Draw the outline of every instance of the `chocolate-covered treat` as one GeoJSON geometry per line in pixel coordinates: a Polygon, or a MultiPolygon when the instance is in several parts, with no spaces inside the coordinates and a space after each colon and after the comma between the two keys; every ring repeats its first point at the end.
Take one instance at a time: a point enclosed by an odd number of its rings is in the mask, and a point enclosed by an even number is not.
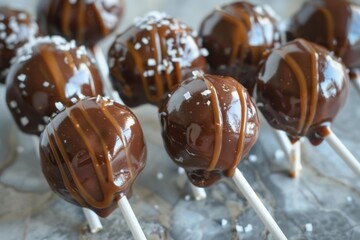
{"type": "Polygon", "coordinates": [[[93,60],[84,47],[76,47],[75,42],[68,42],[64,39],[60,37],[55,36],[53,37],[42,37],[26,44],[20,49],[10,70],[7,79],[6,101],[11,112],[20,129],[26,133],[39,135],[47,123],[48,119],[61,105],[70,106],[80,98],[84,96],[96,96],[102,93],[102,83],[96,66],[93,60]]]}
{"type": "Polygon", "coordinates": [[[205,70],[206,66],[206,60],[202,55],[207,54],[206,50],[201,48],[194,31],[178,20],[170,18],[163,13],[155,12],[151,12],[144,17],[137,19],[135,24],[117,37],[109,52],[109,63],[112,80],[114,88],[118,91],[126,105],[133,107],[148,103],[158,105],[164,95],[187,76],[189,76],[193,70],[205,70]]]}
{"type": "Polygon", "coordinates": [[[59,35],[64,37],[68,40],[76,40],[79,44],[83,44],[89,47],[91,47],[98,43],[101,39],[112,33],[117,27],[122,19],[124,6],[124,0],[113,0],[111,1],[105,0],[43,0],[39,2],[38,13],[38,20],[42,30],[49,35],[59,35]]]}
{"type": "Polygon", "coordinates": [[[185,80],[173,91],[168,95],[159,111],[162,128],[162,134],[165,146],[169,155],[177,165],[184,168],[191,182],[195,185],[201,187],[209,186],[224,176],[232,176],[238,164],[243,157],[247,155],[257,138],[259,130],[259,124],[256,107],[246,89],[234,79],[230,77],[225,77],[203,74],[197,72],[192,79],[185,80]]]}
{"type": "Polygon", "coordinates": [[[6,7],[0,7],[0,83],[4,83],[9,69],[11,60],[16,54],[17,49],[27,42],[31,39],[36,37],[39,32],[38,26],[34,19],[26,12],[23,11],[10,9],[6,7]]]}
{"type": "Polygon", "coordinates": [[[360,77],[360,33],[359,29],[360,23],[360,6],[345,0],[312,0],[304,3],[302,7],[292,18],[289,25],[289,36],[293,38],[303,38],[321,45],[325,47],[330,51],[334,51],[337,56],[340,57],[345,64],[350,70],[352,78],[360,77]]]}
{"type": "Polygon", "coordinates": [[[142,129],[135,115],[126,107],[110,100],[100,97],[82,100],[70,107],[66,108],[55,116],[46,127],[40,137],[40,153],[43,172],[51,188],[65,200],[79,206],[91,209],[102,217],[106,217],[116,208],[118,200],[123,196],[130,197],[132,184],[145,165],[146,151],[142,129]]]}
{"type": "Polygon", "coordinates": [[[328,133],[327,129],[337,114],[344,104],[348,94],[348,84],[349,80],[347,71],[343,63],[331,52],[320,46],[302,39],[298,39],[288,43],[285,45],[268,53],[260,69],[256,89],[258,106],[267,120],[274,128],[286,131],[292,140],[295,141],[305,135],[313,145],[317,145],[321,143],[328,133]]]}
{"type": "Polygon", "coordinates": [[[203,45],[209,52],[207,59],[212,73],[231,76],[238,80],[243,86],[247,88],[251,95],[256,81],[257,67],[264,51],[278,46],[281,42],[281,35],[277,25],[277,20],[275,14],[269,6],[254,5],[247,2],[235,2],[216,9],[208,16],[203,20],[200,30],[200,36],[203,42],[203,45]]]}

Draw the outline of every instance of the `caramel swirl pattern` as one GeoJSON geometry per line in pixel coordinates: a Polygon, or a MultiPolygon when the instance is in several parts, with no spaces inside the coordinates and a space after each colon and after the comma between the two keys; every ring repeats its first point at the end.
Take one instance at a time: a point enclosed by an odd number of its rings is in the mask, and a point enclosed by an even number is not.
{"type": "Polygon", "coordinates": [[[124,6],[124,0],[118,0],[113,1],[103,0],[74,0],[43,0],[39,2],[38,13],[38,20],[43,31],[49,35],[60,35],[64,37],[68,40],[76,40],[79,44],[83,44],[89,47],[92,47],[105,37],[112,33],[118,26],[122,18],[124,6]]]}
{"type": "Polygon", "coordinates": [[[201,25],[200,32],[204,47],[208,49],[209,53],[207,59],[210,66],[210,71],[217,74],[229,75],[236,79],[252,93],[255,84],[256,68],[265,50],[278,46],[281,42],[281,37],[280,32],[276,26],[277,20],[270,7],[266,6],[254,5],[247,2],[235,2],[216,9],[204,19],[201,25]]]}
{"type": "Polygon", "coordinates": [[[39,135],[47,123],[49,117],[64,105],[70,106],[79,99],[85,96],[96,96],[103,93],[101,79],[96,65],[84,47],[77,47],[74,41],[68,42],[62,37],[44,37],[38,38],[29,43],[24,45],[19,51],[14,63],[9,72],[7,80],[6,101],[11,112],[20,129],[26,133],[39,135]]]}
{"type": "Polygon", "coordinates": [[[307,136],[314,146],[320,144],[328,131],[323,130],[329,128],[333,119],[344,104],[348,94],[348,76],[347,71],[343,63],[329,51],[322,47],[302,39],[298,39],[268,53],[264,61],[261,65],[257,85],[257,100],[259,108],[262,112],[270,124],[275,128],[283,130],[287,132],[292,140],[295,141],[302,136],[307,136]]]}
{"type": "Polygon", "coordinates": [[[162,134],[165,146],[168,153],[175,163],[184,168],[191,182],[195,185],[202,187],[210,186],[222,177],[228,177],[233,175],[237,166],[242,158],[247,155],[257,138],[259,129],[259,123],[256,108],[249,95],[246,89],[233,78],[204,74],[195,74],[193,78],[184,81],[170,93],[168,98],[164,100],[159,112],[162,128],[162,134]]]}
{"type": "Polygon", "coordinates": [[[148,103],[158,105],[165,94],[171,90],[180,82],[194,70],[206,70],[206,63],[205,58],[201,55],[206,55],[207,51],[201,48],[193,30],[176,19],[171,18],[162,13],[156,12],[151,12],[144,17],[137,20],[137,22],[117,37],[109,51],[109,63],[112,80],[114,87],[120,94],[126,105],[133,107],[148,103]]]}
{"type": "Polygon", "coordinates": [[[47,126],[40,137],[40,150],[43,173],[52,189],[64,199],[79,206],[89,208],[102,217],[106,217],[116,208],[118,200],[124,195],[131,197],[131,187],[137,176],[145,166],[146,154],[146,148],[141,127],[134,114],[126,107],[100,97],[82,100],[58,113],[47,126]]]}
{"type": "Polygon", "coordinates": [[[303,38],[316,43],[325,47],[330,51],[334,51],[337,56],[340,57],[345,64],[351,71],[351,76],[358,77],[360,76],[360,34],[359,30],[360,18],[360,6],[347,0],[339,0],[335,1],[331,0],[312,0],[304,3],[300,10],[297,11],[291,19],[288,30],[290,39],[293,38],[303,38]]]}

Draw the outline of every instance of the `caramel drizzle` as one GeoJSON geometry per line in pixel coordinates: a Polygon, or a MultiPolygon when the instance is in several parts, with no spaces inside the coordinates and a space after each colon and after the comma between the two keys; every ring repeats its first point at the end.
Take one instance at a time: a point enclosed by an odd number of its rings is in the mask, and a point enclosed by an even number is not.
{"type": "Polygon", "coordinates": [[[85,31],[86,13],[85,15],[86,9],[86,3],[83,1],[78,1],[77,6],[78,6],[77,15],[78,13],[77,20],[77,32],[76,37],[79,42],[83,42],[85,37],[85,31]]]}
{"type": "Polygon", "coordinates": [[[317,107],[318,97],[319,81],[318,64],[318,60],[319,56],[313,47],[309,44],[302,40],[298,40],[298,43],[303,47],[310,53],[311,63],[311,93],[309,103],[308,102],[308,96],[307,79],[304,74],[299,65],[290,55],[279,49],[275,50],[274,52],[278,53],[287,64],[295,76],[297,80],[299,85],[300,97],[300,115],[299,119],[298,130],[302,135],[306,134],[312,123],[315,117],[317,107]]]}
{"type": "Polygon", "coordinates": [[[223,119],[220,105],[216,90],[213,84],[208,80],[204,77],[203,79],[207,87],[211,92],[211,104],[214,116],[215,132],[214,150],[213,151],[212,159],[208,168],[207,167],[207,171],[213,171],[216,166],[219,160],[219,159],[221,152],[222,147],[223,131],[223,119]]]}
{"type": "Polygon", "coordinates": [[[62,18],[61,27],[63,35],[67,37],[67,38],[71,37],[71,32],[70,28],[71,24],[71,9],[72,7],[70,1],[63,1],[63,14],[62,18]]]}
{"type": "Polygon", "coordinates": [[[314,5],[324,16],[326,20],[327,24],[326,23],[327,35],[327,44],[328,48],[330,51],[334,51],[335,49],[333,39],[334,41],[334,35],[335,29],[334,24],[334,20],[329,10],[320,6],[320,5],[317,4],[315,2],[314,5]]]}
{"type": "Polygon", "coordinates": [[[228,176],[233,176],[237,167],[237,166],[241,160],[243,153],[245,145],[246,127],[248,120],[247,112],[246,97],[246,93],[242,87],[237,84],[236,85],[236,89],[238,94],[241,107],[241,120],[239,138],[237,146],[236,153],[233,163],[233,164],[229,169],[228,176]]]}

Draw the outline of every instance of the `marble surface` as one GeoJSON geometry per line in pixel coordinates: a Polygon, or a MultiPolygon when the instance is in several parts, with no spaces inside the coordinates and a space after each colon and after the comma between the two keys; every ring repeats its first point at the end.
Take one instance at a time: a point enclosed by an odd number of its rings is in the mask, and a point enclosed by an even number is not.
{"type": "MultiPolygon", "coordinates": [[[[360,238],[360,180],[342,161],[325,142],[315,149],[305,140],[302,149],[303,170],[297,179],[288,178],[289,163],[284,156],[269,126],[263,121],[259,140],[248,157],[241,162],[239,167],[289,239],[337,240],[342,239],[355,240],[360,238]]],[[[163,147],[157,115],[157,110],[151,106],[144,106],[133,110],[141,122],[144,129],[148,148],[148,158],[147,165],[134,186],[134,194],[130,202],[148,239],[178,239],[182,240],[213,239],[273,239],[240,192],[228,178],[207,189],[208,198],[203,201],[194,201],[186,177],[170,160],[163,147]]],[[[115,211],[110,217],[101,220],[105,229],[97,234],[89,234],[81,209],[61,200],[51,192],[42,176],[35,150],[36,139],[17,131],[4,105],[4,88],[0,85],[0,136],[0,240],[32,239],[131,239],[131,234],[119,210],[115,211]]],[[[216,5],[226,1],[210,0],[185,1],[172,0],[132,1],[128,0],[125,20],[119,31],[129,25],[134,17],[155,9],[163,10],[197,28],[201,19],[216,5]]],[[[360,110],[354,108],[360,97],[351,85],[350,97],[346,105],[334,123],[333,130],[360,160],[360,150],[357,146],[360,139],[360,130],[357,123],[360,118],[360,110]]],[[[299,6],[301,1],[256,1],[269,3],[285,18],[299,6]]],[[[37,1],[20,0],[15,2],[18,6],[33,5],[37,1]]],[[[104,43],[104,49],[111,40],[104,43]]],[[[0,4],[7,2],[0,0],[0,4]]]]}

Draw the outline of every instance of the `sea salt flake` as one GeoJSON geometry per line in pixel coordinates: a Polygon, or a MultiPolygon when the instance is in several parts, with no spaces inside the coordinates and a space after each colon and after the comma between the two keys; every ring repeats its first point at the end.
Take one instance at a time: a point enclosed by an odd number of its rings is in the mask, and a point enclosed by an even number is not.
{"type": "Polygon", "coordinates": [[[134,46],[135,51],[136,50],[139,50],[141,48],[141,44],[140,43],[136,43],[134,46]]]}
{"type": "Polygon", "coordinates": [[[156,66],[156,60],[152,58],[149,58],[147,63],[149,67],[150,66],[156,66]]]}
{"type": "Polygon", "coordinates": [[[142,38],[142,40],[140,41],[144,42],[142,43],[146,45],[149,44],[149,40],[146,38],[142,38]]]}
{"type": "Polygon", "coordinates": [[[42,85],[44,86],[42,87],[49,87],[50,85],[50,83],[46,81],[44,81],[42,85]]]}
{"type": "Polygon", "coordinates": [[[209,53],[207,49],[206,48],[202,48],[201,47],[200,52],[203,57],[205,57],[209,56],[209,53]]]}
{"type": "Polygon", "coordinates": [[[184,95],[184,98],[187,100],[191,98],[191,96],[190,92],[186,92],[184,95]]]}
{"type": "Polygon", "coordinates": [[[202,93],[201,91],[201,95],[206,96],[211,94],[211,90],[207,89],[208,90],[204,90],[202,93]]]}
{"type": "Polygon", "coordinates": [[[56,101],[55,106],[59,111],[61,111],[65,108],[63,104],[61,102],[57,102],[56,101]]]}
{"type": "Polygon", "coordinates": [[[21,124],[24,126],[28,125],[29,121],[29,119],[25,116],[23,117],[21,117],[20,120],[21,124]]]}
{"type": "Polygon", "coordinates": [[[20,81],[25,81],[26,79],[26,75],[25,74],[21,74],[17,76],[17,79],[20,81]]]}
{"type": "Polygon", "coordinates": [[[16,108],[17,106],[17,102],[13,100],[12,101],[11,100],[9,104],[11,108],[16,108]]]}

